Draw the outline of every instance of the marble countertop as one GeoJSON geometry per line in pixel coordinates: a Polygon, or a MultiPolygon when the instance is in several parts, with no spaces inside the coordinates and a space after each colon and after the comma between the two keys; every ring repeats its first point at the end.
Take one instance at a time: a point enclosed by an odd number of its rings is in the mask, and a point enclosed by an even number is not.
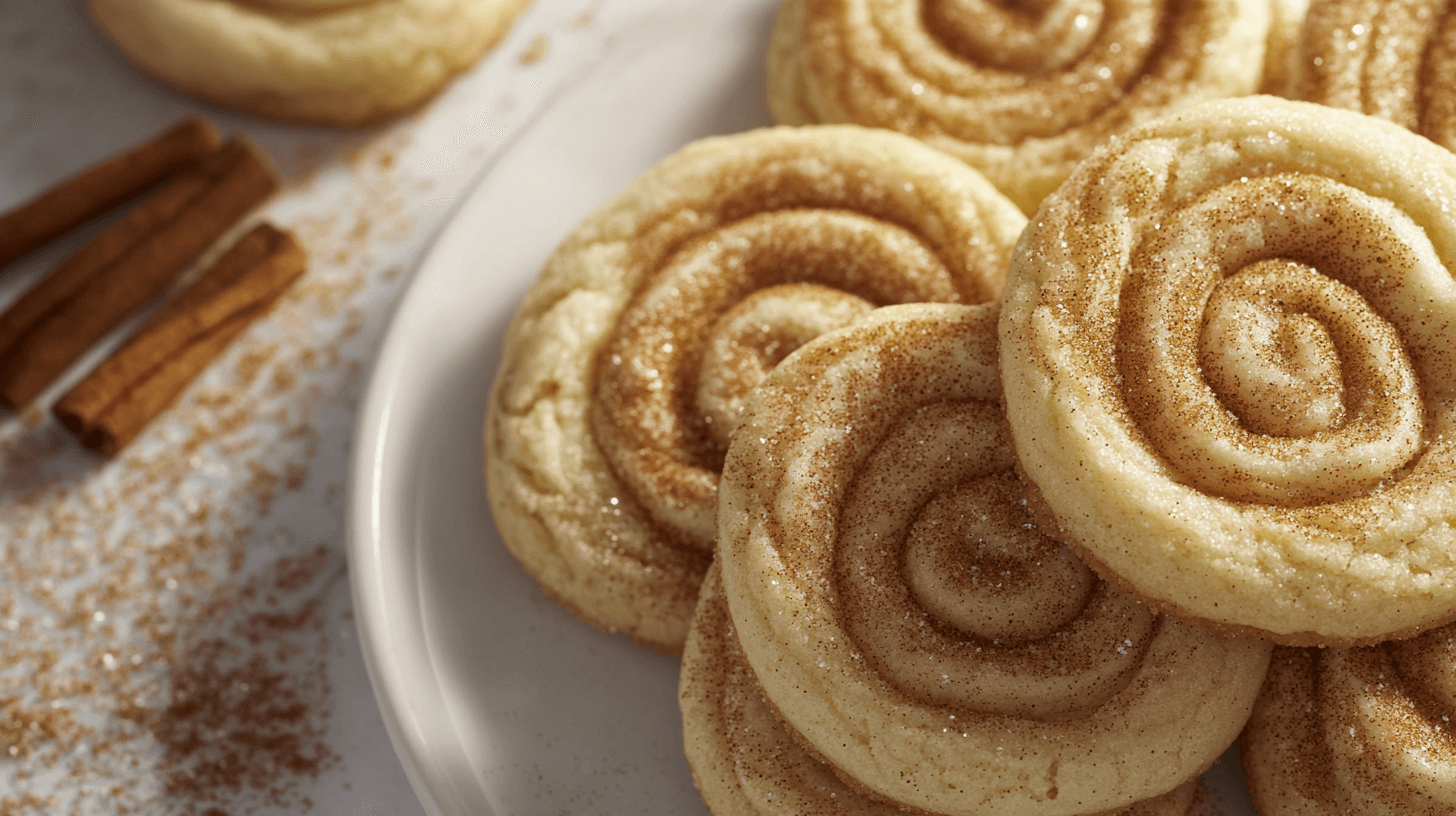
{"type": "MultiPolygon", "coordinates": [[[[424,813],[393,751],[369,683],[354,626],[345,552],[346,481],[354,416],[377,343],[421,253],[458,201],[517,130],[591,62],[620,21],[661,4],[652,0],[536,0],[502,43],[422,110],[375,128],[343,131],[272,123],[199,104],[142,76],[101,37],[78,0],[0,0],[0,209],[7,209],[91,162],[139,142],[185,115],[199,112],[227,134],[248,134],[277,162],[286,183],[260,215],[298,234],[311,252],[311,270],[269,315],[254,325],[127,449],[110,461],[86,452],[40,407],[0,416],[0,813],[403,814],[424,813]]],[[[0,272],[0,304],[8,303],[100,229],[94,223],[0,272]]],[[[43,407],[117,342],[122,330],[39,399],[43,407]]]]}

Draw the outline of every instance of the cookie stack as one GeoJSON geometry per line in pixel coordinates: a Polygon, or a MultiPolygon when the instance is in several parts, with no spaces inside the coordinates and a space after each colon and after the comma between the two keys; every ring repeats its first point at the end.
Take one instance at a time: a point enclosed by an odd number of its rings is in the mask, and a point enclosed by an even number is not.
{"type": "MultiPolygon", "coordinates": [[[[713,813],[1187,814],[1201,775],[1242,732],[1249,785],[1260,814],[1451,813],[1456,798],[1449,719],[1456,705],[1456,488],[1452,482],[1456,357],[1456,156],[1390,121],[1325,105],[1242,94],[1283,81],[1308,84],[1315,46],[1292,53],[1291,7],[1242,2],[1200,31],[1254,31],[1260,58],[1235,91],[1178,91],[1164,108],[1122,114],[1060,169],[1026,171],[1024,155],[995,170],[948,136],[947,115],[921,111],[903,128],[1000,178],[1005,199],[975,171],[916,140],[856,125],[801,125],[706,141],[663,163],[584,224],[548,265],[512,327],[485,434],[492,505],[507,543],[545,589],[590,622],[684,657],[681,691],[686,750],[700,790],[713,813]]],[[[895,81],[911,62],[902,55],[877,68],[787,46],[791,31],[840,49],[889,6],[806,0],[784,7],[770,65],[787,65],[774,107],[807,121],[841,118],[824,99],[844,90],[878,85],[933,97],[944,88],[895,81]]],[[[1119,16],[1073,4],[1037,19],[1073,40],[1083,17],[1104,44],[1119,16]]],[[[1169,10],[1154,40],[1207,10],[1169,10]]],[[[868,112],[902,111],[895,100],[863,103],[868,112]]],[[[927,3],[925,22],[951,7],[927,3]]],[[[870,27],[888,43],[899,28],[870,27]]]]}
{"type": "Polygon", "coordinates": [[[804,785],[804,760],[778,761],[763,754],[770,727],[742,711],[756,681],[780,722],[779,743],[801,746],[864,798],[938,814],[1089,814],[1120,810],[1146,800],[1144,812],[1186,813],[1194,781],[1236,737],[1262,681],[1270,647],[1261,641],[1224,636],[1156,614],[1095,574],[1034,525],[1008,440],[997,372],[996,307],[925,304],[884,308],[854,326],[811,342],[774,371],[755,393],[748,419],[729,451],[720,497],[718,557],[723,600],[707,592],[683,664],[684,723],[689,760],[713,812],[820,812],[842,795],[831,787],[804,785]],[[740,788],[753,807],[729,806],[735,782],[760,767],[777,774],[740,788]],[[774,792],[781,786],[818,805],[784,807],[774,792]],[[727,608],[732,634],[724,634],[715,603],[727,608]]]}
{"type": "Polygon", "coordinates": [[[918,301],[985,302],[1000,295],[1012,246],[1026,219],[973,169],[904,135],[853,127],[771,129],[704,141],[688,147],[643,176],[576,229],[560,248],[520,307],[508,336],[486,428],[487,477],[493,512],[507,544],[547,593],[591,623],[671,654],[680,652],[714,548],[718,473],[744,400],[765,371],[812,335],[854,320],[876,306],[918,301]]]}

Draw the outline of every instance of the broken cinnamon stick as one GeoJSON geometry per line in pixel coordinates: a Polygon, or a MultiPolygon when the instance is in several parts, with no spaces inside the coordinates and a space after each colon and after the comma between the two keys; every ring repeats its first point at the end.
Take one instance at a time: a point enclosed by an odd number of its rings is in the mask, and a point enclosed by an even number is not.
{"type": "Polygon", "coordinates": [[[140,195],[176,173],[195,166],[218,147],[219,136],[215,127],[199,117],[189,117],[143,144],[93,165],[0,216],[0,268],[85,222],[115,208],[140,195]]]}
{"type": "Polygon", "coordinates": [[[114,455],[180,396],[188,384],[256,318],[266,312],[307,268],[307,254],[289,233],[263,223],[244,236],[195,282],[111,356],[73,388],[55,405],[54,414],[89,448],[106,455],[114,455]]]}
{"type": "Polygon", "coordinates": [[[62,264],[0,316],[0,405],[26,405],[94,343],[137,309],[159,296],[219,237],[278,187],[277,177],[268,160],[246,140],[234,138],[217,150],[199,169],[176,180],[62,264]]]}

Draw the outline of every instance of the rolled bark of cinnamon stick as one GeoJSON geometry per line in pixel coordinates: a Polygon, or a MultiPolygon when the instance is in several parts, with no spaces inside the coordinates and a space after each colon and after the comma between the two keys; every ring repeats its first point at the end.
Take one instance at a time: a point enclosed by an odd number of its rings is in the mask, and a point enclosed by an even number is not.
{"type": "Polygon", "coordinates": [[[274,191],[279,183],[270,162],[246,140],[235,138],[216,151],[201,167],[173,182],[61,265],[0,316],[0,405],[26,405],[94,343],[137,309],[159,296],[221,235],[274,191]]]}
{"type": "Polygon", "coordinates": [[[244,236],[179,297],[161,311],[117,351],[60,399],[54,409],[55,416],[89,448],[106,455],[114,455],[181,395],[187,385],[255,319],[266,312],[307,268],[307,254],[291,234],[263,223],[244,236]]]}
{"type": "Polygon", "coordinates": [[[196,166],[218,147],[219,135],[215,127],[199,117],[189,117],[143,144],[93,165],[0,216],[0,268],[90,219],[109,211],[140,195],[175,174],[196,166]]]}

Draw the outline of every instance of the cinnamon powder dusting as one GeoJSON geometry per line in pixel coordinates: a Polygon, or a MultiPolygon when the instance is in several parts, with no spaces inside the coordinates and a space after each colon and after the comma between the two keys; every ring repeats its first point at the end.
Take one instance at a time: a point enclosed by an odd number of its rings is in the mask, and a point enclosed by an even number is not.
{"type": "Polygon", "coordinates": [[[383,264],[416,229],[406,191],[420,187],[394,159],[412,137],[403,129],[383,133],[282,191],[272,216],[307,245],[312,261],[308,274],[198,378],[181,398],[114,459],[103,460],[82,449],[45,410],[0,413],[0,816],[107,813],[206,816],[311,812],[321,781],[343,761],[329,743],[332,700],[329,658],[339,637],[350,637],[342,537],[348,440],[364,367],[404,276],[383,264]],[[293,207],[289,193],[336,187],[327,213],[293,207]]]}

